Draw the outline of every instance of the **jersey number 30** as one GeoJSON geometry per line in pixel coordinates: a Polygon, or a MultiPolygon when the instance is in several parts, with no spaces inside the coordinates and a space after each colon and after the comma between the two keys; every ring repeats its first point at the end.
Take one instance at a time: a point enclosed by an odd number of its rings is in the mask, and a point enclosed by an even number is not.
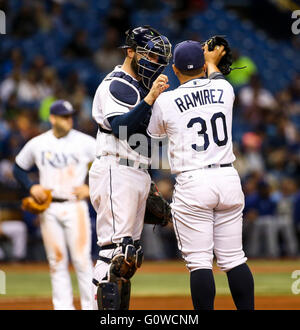
{"type": "MultiPolygon", "coordinates": [[[[222,112],[218,112],[213,115],[210,121],[212,129],[214,142],[219,146],[225,146],[228,140],[228,136],[226,123],[225,116],[222,112]],[[216,121],[220,117],[223,125],[224,133],[224,138],[220,141],[217,130],[217,126],[216,121]]],[[[204,145],[200,146],[196,144],[191,144],[192,148],[198,152],[206,150],[208,148],[210,141],[209,142],[209,137],[207,133],[207,126],[206,122],[203,118],[199,117],[195,117],[197,118],[193,118],[188,122],[187,127],[189,128],[193,127],[194,124],[199,123],[201,126],[201,130],[197,132],[198,136],[202,136],[204,139],[204,145]]]]}

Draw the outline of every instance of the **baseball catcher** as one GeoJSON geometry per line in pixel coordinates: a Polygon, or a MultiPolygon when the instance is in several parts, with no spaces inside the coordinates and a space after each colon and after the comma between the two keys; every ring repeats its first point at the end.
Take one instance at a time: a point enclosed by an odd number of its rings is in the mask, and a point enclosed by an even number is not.
{"type": "Polygon", "coordinates": [[[95,266],[93,283],[96,302],[93,309],[106,310],[129,310],[130,298],[131,278],[142,264],[143,258],[143,251],[140,240],[144,223],[159,223],[164,224],[169,217],[168,206],[157,191],[153,189],[149,196],[151,178],[148,172],[150,161],[148,150],[144,153],[131,144],[129,138],[135,134],[142,134],[146,137],[146,130],[150,119],[153,103],[162,92],[168,88],[168,77],[162,73],[171,58],[171,44],[166,37],[150,26],[141,26],[127,30],[125,43],[122,47],[125,55],[123,63],[115,68],[101,83],[98,87],[94,97],[92,114],[99,127],[97,138],[97,154],[89,173],[90,198],[93,206],[97,213],[97,243],[100,249],[98,260],[95,266]],[[126,137],[121,135],[122,127],[126,129],[126,137]],[[148,214],[144,217],[146,205],[148,214]]]}

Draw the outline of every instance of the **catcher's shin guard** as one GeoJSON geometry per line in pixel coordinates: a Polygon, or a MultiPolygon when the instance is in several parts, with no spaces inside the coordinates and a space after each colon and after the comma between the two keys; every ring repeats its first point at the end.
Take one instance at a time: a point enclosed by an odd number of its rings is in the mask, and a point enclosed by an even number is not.
{"type": "Polygon", "coordinates": [[[131,284],[130,280],[126,280],[114,277],[109,279],[117,282],[105,282],[99,283],[97,280],[93,279],[93,283],[98,287],[97,292],[97,300],[98,310],[127,310],[129,309],[131,289],[131,284]]]}
{"type": "Polygon", "coordinates": [[[120,305],[120,310],[129,310],[130,299],[131,291],[131,284],[130,280],[126,280],[128,281],[122,281],[122,285],[120,297],[121,300],[120,305]]]}
{"type": "Polygon", "coordinates": [[[132,237],[124,237],[122,243],[122,253],[118,254],[112,258],[111,262],[110,273],[118,277],[128,280],[134,275],[136,271],[141,265],[143,261],[143,251],[139,241],[133,242],[132,237]]]}
{"type": "Polygon", "coordinates": [[[101,257],[99,259],[111,265],[110,266],[105,281],[99,282],[94,279],[93,283],[98,287],[97,294],[98,310],[116,310],[120,309],[124,310],[128,310],[130,301],[131,285],[130,279],[141,265],[143,261],[143,250],[139,240],[134,242],[131,237],[124,237],[120,245],[122,249],[119,254],[115,255],[112,259],[101,257]]]}
{"type": "Polygon", "coordinates": [[[119,310],[121,301],[119,286],[117,282],[104,282],[100,283],[96,280],[94,278],[93,282],[97,287],[97,300],[98,310],[119,310]]]}

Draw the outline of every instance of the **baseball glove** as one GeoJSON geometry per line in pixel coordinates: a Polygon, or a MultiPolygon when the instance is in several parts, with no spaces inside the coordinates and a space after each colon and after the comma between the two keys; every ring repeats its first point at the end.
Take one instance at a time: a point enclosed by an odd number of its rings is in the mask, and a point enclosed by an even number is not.
{"type": "Polygon", "coordinates": [[[47,196],[47,198],[45,202],[41,204],[37,203],[33,197],[29,196],[22,199],[22,206],[21,206],[24,211],[28,211],[32,213],[37,214],[44,212],[50,205],[52,201],[52,195],[50,190],[45,189],[45,192],[47,196]]]}
{"type": "Polygon", "coordinates": [[[146,203],[146,208],[144,220],[144,223],[165,226],[170,222],[171,222],[171,208],[169,204],[163,197],[159,191],[155,183],[152,180],[150,190],[146,203]]]}
{"type": "Polygon", "coordinates": [[[229,44],[227,40],[222,36],[217,35],[212,37],[209,40],[205,41],[203,45],[207,44],[208,48],[208,51],[213,51],[216,46],[220,46],[223,45],[226,52],[226,53],[221,59],[218,65],[218,67],[220,71],[223,75],[228,75],[231,71],[232,70],[231,66],[233,62],[232,52],[229,46],[229,44]]]}

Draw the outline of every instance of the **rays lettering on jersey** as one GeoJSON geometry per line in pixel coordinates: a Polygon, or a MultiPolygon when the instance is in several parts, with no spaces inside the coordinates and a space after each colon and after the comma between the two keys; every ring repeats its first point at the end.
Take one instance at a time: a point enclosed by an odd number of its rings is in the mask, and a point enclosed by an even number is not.
{"type": "Polygon", "coordinates": [[[79,163],[79,159],[73,154],[59,153],[48,151],[42,151],[41,154],[41,163],[44,167],[46,164],[56,168],[63,168],[72,164],[77,164],[79,163]]]}
{"type": "Polygon", "coordinates": [[[192,106],[192,108],[204,105],[211,104],[224,104],[223,97],[223,89],[204,89],[202,90],[198,90],[195,92],[191,92],[188,94],[183,95],[183,97],[179,97],[175,99],[175,102],[180,111],[181,112],[183,112],[189,110],[192,106]]]}

